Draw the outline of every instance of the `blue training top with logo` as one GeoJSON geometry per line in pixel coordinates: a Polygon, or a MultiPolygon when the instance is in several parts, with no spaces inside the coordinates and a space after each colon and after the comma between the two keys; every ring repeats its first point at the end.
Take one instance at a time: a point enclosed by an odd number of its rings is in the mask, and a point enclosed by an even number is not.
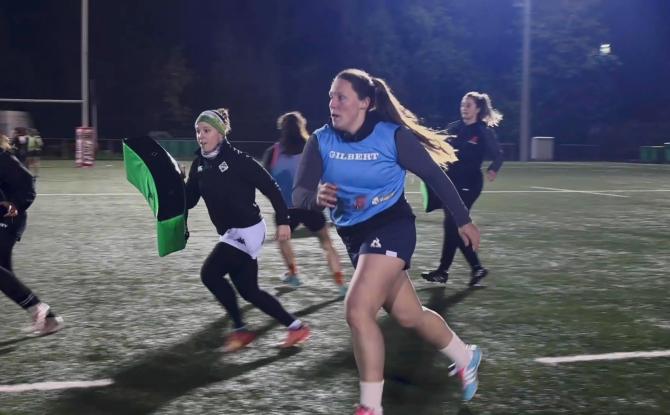
{"type": "Polygon", "coordinates": [[[293,182],[301,157],[301,153],[295,154],[286,154],[281,151],[279,143],[276,143],[273,147],[273,153],[277,152],[276,156],[273,155],[271,164],[270,165],[270,172],[277,183],[280,189],[285,202],[289,208],[293,208],[292,197],[293,182]]]}
{"type": "Polygon", "coordinates": [[[366,220],[394,205],[403,194],[406,171],[398,163],[398,153],[394,137],[399,125],[387,122],[378,122],[369,136],[359,141],[345,141],[331,126],[326,125],[313,133],[318,139],[320,153],[323,160],[323,169],[322,182],[331,183],[337,186],[337,205],[331,212],[331,219],[336,226],[351,226],[366,220]]]}

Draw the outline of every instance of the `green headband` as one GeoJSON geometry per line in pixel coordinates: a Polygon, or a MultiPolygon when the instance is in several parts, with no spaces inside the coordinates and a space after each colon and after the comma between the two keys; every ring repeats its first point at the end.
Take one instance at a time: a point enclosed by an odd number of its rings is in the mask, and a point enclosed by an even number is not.
{"type": "Polygon", "coordinates": [[[212,110],[206,110],[200,114],[197,118],[195,122],[196,126],[200,122],[204,122],[210,125],[223,135],[225,137],[230,130],[229,124],[223,116],[216,111],[212,110]]]}

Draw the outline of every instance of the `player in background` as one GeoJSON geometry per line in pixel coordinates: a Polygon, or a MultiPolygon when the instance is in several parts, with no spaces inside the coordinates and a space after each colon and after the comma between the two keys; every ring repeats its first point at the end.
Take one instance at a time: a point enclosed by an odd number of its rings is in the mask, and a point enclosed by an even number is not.
{"type": "Polygon", "coordinates": [[[0,291],[25,310],[29,312],[32,318],[32,326],[30,330],[37,335],[45,335],[53,333],[63,328],[64,324],[63,318],[55,313],[48,304],[41,301],[38,296],[17,278],[13,271],[12,264],[12,253],[15,243],[20,240],[27,223],[27,210],[33,202],[36,196],[33,176],[16,157],[10,153],[11,146],[9,140],[6,136],[0,134],[0,291]]]}
{"type": "MultiPolygon", "coordinates": [[[[330,237],[325,215],[321,211],[297,208],[293,207],[291,196],[295,175],[305,143],[309,136],[306,127],[307,122],[303,115],[297,111],[282,114],[277,121],[277,127],[280,132],[279,140],[265,151],[262,160],[262,164],[271,174],[278,184],[285,202],[289,207],[289,223],[292,233],[301,223],[317,238],[324,253],[334,281],[338,287],[340,296],[344,297],[347,289],[345,283],[339,256],[330,237]]],[[[279,248],[283,259],[288,269],[282,278],[283,282],[294,287],[301,285],[297,261],[291,240],[278,240],[279,248]]]]}
{"type": "MultiPolygon", "coordinates": [[[[493,107],[489,95],[479,92],[469,92],[462,97],[460,108],[461,120],[451,123],[446,130],[452,138],[448,142],[457,150],[458,161],[449,166],[447,173],[469,211],[482,192],[484,182],[481,167],[485,157],[488,156],[494,161],[487,167],[486,176],[491,183],[495,180],[503,162],[503,153],[493,128],[497,126],[502,119],[502,114],[493,107]]],[[[464,244],[458,233],[458,227],[448,210],[444,208],[444,234],[441,258],[438,268],[432,271],[422,273],[423,278],[432,282],[446,283],[449,276],[448,272],[458,248],[462,252],[471,269],[469,286],[477,286],[488,274],[488,270],[482,266],[478,254],[471,247],[464,244]]],[[[429,190],[429,211],[440,206],[439,202],[429,190]],[[431,199],[436,201],[431,204],[431,199]]]]}
{"type": "Polygon", "coordinates": [[[290,347],[307,340],[310,335],[309,327],[286,310],[275,297],[260,289],[258,282],[258,258],[266,235],[266,226],[255,199],[257,189],[271,200],[277,225],[276,238],[280,240],[290,239],[288,210],[282,198],[277,184],[263,167],[247,154],[233,147],[226,137],[230,130],[230,121],[227,109],[205,110],[195,120],[196,139],[200,148],[190,168],[186,185],[186,209],[194,208],[201,197],[205,201],[209,216],[219,235],[219,241],[206,259],[201,269],[201,278],[203,283],[227,311],[234,324],[234,331],[228,336],[222,351],[231,352],[243,348],[255,339],[256,334],[245,326],[238,303],[235,290],[225,277],[229,276],[238,293],[247,301],[288,328],[287,337],[280,347],[290,347]]]}

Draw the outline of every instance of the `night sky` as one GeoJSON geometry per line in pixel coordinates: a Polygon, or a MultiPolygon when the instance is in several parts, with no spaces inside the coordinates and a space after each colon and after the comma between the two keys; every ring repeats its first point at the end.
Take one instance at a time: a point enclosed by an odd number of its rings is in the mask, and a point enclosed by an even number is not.
{"type": "MultiPolygon", "coordinates": [[[[518,126],[518,92],[514,72],[520,56],[519,2],[514,0],[473,0],[466,8],[448,0],[424,0],[411,3],[438,9],[450,18],[430,30],[408,20],[405,0],[343,2],[278,0],[258,1],[171,0],[163,1],[94,0],[90,2],[90,69],[100,137],[114,138],[142,134],[150,130],[166,130],[177,136],[192,135],[192,119],[203,109],[224,106],[231,108],[234,139],[273,140],[275,118],[284,111],[302,110],[314,129],[327,120],[327,93],[332,76],[345,67],[360,67],[388,80],[403,102],[437,127],[458,117],[458,103],[464,91],[479,90],[490,92],[507,117],[502,125],[503,141],[514,141],[518,126]],[[450,51],[446,58],[438,60],[441,44],[450,51]],[[429,68],[435,55],[435,68],[429,68]]],[[[49,98],[78,99],[80,95],[80,0],[2,0],[0,20],[0,96],[4,98],[49,98]]],[[[607,99],[617,105],[598,122],[610,125],[634,122],[668,123],[670,116],[670,0],[594,0],[598,12],[594,14],[606,35],[589,40],[609,43],[620,64],[612,73],[614,87],[606,91],[607,99]]],[[[75,105],[0,103],[0,109],[29,110],[45,137],[69,137],[79,123],[80,109],[75,105]]],[[[551,124],[539,108],[533,127],[538,131],[559,125],[584,123],[584,119],[569,114],[551,124]]],[[[546,85],[533,85],[539,101],[546,85]]],[[[555,0],[567,8],[578,0],[555,0]]],[[[543,59],[541,50],[533,51],[536,62],[543,59]]],[[[429,22],[430,14],[416,17],[429,22]]]]}

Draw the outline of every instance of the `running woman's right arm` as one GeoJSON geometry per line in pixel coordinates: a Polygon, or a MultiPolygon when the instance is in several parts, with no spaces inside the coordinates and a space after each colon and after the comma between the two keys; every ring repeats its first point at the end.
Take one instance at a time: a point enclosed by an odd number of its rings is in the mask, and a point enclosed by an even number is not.
{"type": "Polygon", "coordinates": [[[292,199],[294,207],[315,210],[323,210],[322,206],[317,205],[317,191],[323,172],[323,161],[320,154],[318,140],[313,134],[308,140],[304,148],[299,166],[296,175],[293,187],[292,199]]]}

